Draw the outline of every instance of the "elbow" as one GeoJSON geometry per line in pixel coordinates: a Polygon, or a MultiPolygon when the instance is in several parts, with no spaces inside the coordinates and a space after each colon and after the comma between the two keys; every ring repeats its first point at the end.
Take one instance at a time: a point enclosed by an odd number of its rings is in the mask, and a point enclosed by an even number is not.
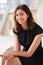
{"type": "Polygon", "coordinates": [[[33,57],[32,56],[32,54],[28,55],[29,58],[33,57]]]}
{"type": "Polygon", "coordinates": [[[32,54],[29,55],[31,56],[27,56],[30,58],[32,57],[32,54]]]}
{"type": "Polygon", "coordinates": [[[31,58],[33,54],[28,52],[27,53],[27,57],[31,58]]]}

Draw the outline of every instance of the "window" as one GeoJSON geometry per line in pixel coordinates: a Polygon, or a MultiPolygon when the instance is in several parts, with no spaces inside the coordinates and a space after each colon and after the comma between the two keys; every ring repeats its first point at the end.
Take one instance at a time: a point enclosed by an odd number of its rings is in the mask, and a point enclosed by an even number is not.
{"type": "Polygon", "coordinates": [[[0,0],[0,4],[4,4],[7,3],[7,0],[0,0]]]}
{"type": "Polygon", "coordinates": [[[0,0],[0,13],[4,13],[6,9],[7,4],[7,0],[0,0]]]}

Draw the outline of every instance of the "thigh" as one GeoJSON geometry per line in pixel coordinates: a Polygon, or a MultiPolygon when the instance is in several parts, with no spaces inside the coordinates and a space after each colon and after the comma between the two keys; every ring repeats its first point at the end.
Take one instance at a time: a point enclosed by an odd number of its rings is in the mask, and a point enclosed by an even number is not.
{"type": "Polygon", "coordinates": [[[10,60],[7,60],[4,65],[22,65],[18,57],[15,57],[10,60]]]}

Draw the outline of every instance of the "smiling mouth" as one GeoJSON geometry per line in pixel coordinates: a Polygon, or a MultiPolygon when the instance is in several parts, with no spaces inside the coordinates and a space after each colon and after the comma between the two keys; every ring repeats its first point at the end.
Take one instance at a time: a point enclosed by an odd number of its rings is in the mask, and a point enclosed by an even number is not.
{"type": "Polygon", "coordinates": [[[24,20],[19,20],[19,22],[22,22],[24,20]]]}
{"type": "Polygon", "coordinates": [[[22,24],[22,21],[19,21],[20,24],[22,24]]]}

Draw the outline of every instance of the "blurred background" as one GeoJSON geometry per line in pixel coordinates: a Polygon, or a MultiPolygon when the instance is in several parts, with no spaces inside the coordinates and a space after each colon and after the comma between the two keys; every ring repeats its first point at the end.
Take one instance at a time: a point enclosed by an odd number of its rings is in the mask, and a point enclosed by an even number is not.
{"type": "MultiPolygon", "coordinates": [[[[43,0],[0,0],[0,54],[2,54],[5,50],[6,49],[12,46],[13,46],[14,42],[14,41],[13,37],[14,39],[13,34],[12,29],[13,31],[14,18],[13,19],[14,15],[14,12],[16,7],[20,4],[24,4],[28,5],[28,6],[31,10],[32,13],[35,20],[35,22],[37,22],[43,29],[43,0]]],[[[2,65],[2,58],[0,58],[0,65],[2,65]]],[[[42,41],[43,43],[43,40],[42,41]]],[[[43,47],[43,44],[42,45],[43,47]]]]}

